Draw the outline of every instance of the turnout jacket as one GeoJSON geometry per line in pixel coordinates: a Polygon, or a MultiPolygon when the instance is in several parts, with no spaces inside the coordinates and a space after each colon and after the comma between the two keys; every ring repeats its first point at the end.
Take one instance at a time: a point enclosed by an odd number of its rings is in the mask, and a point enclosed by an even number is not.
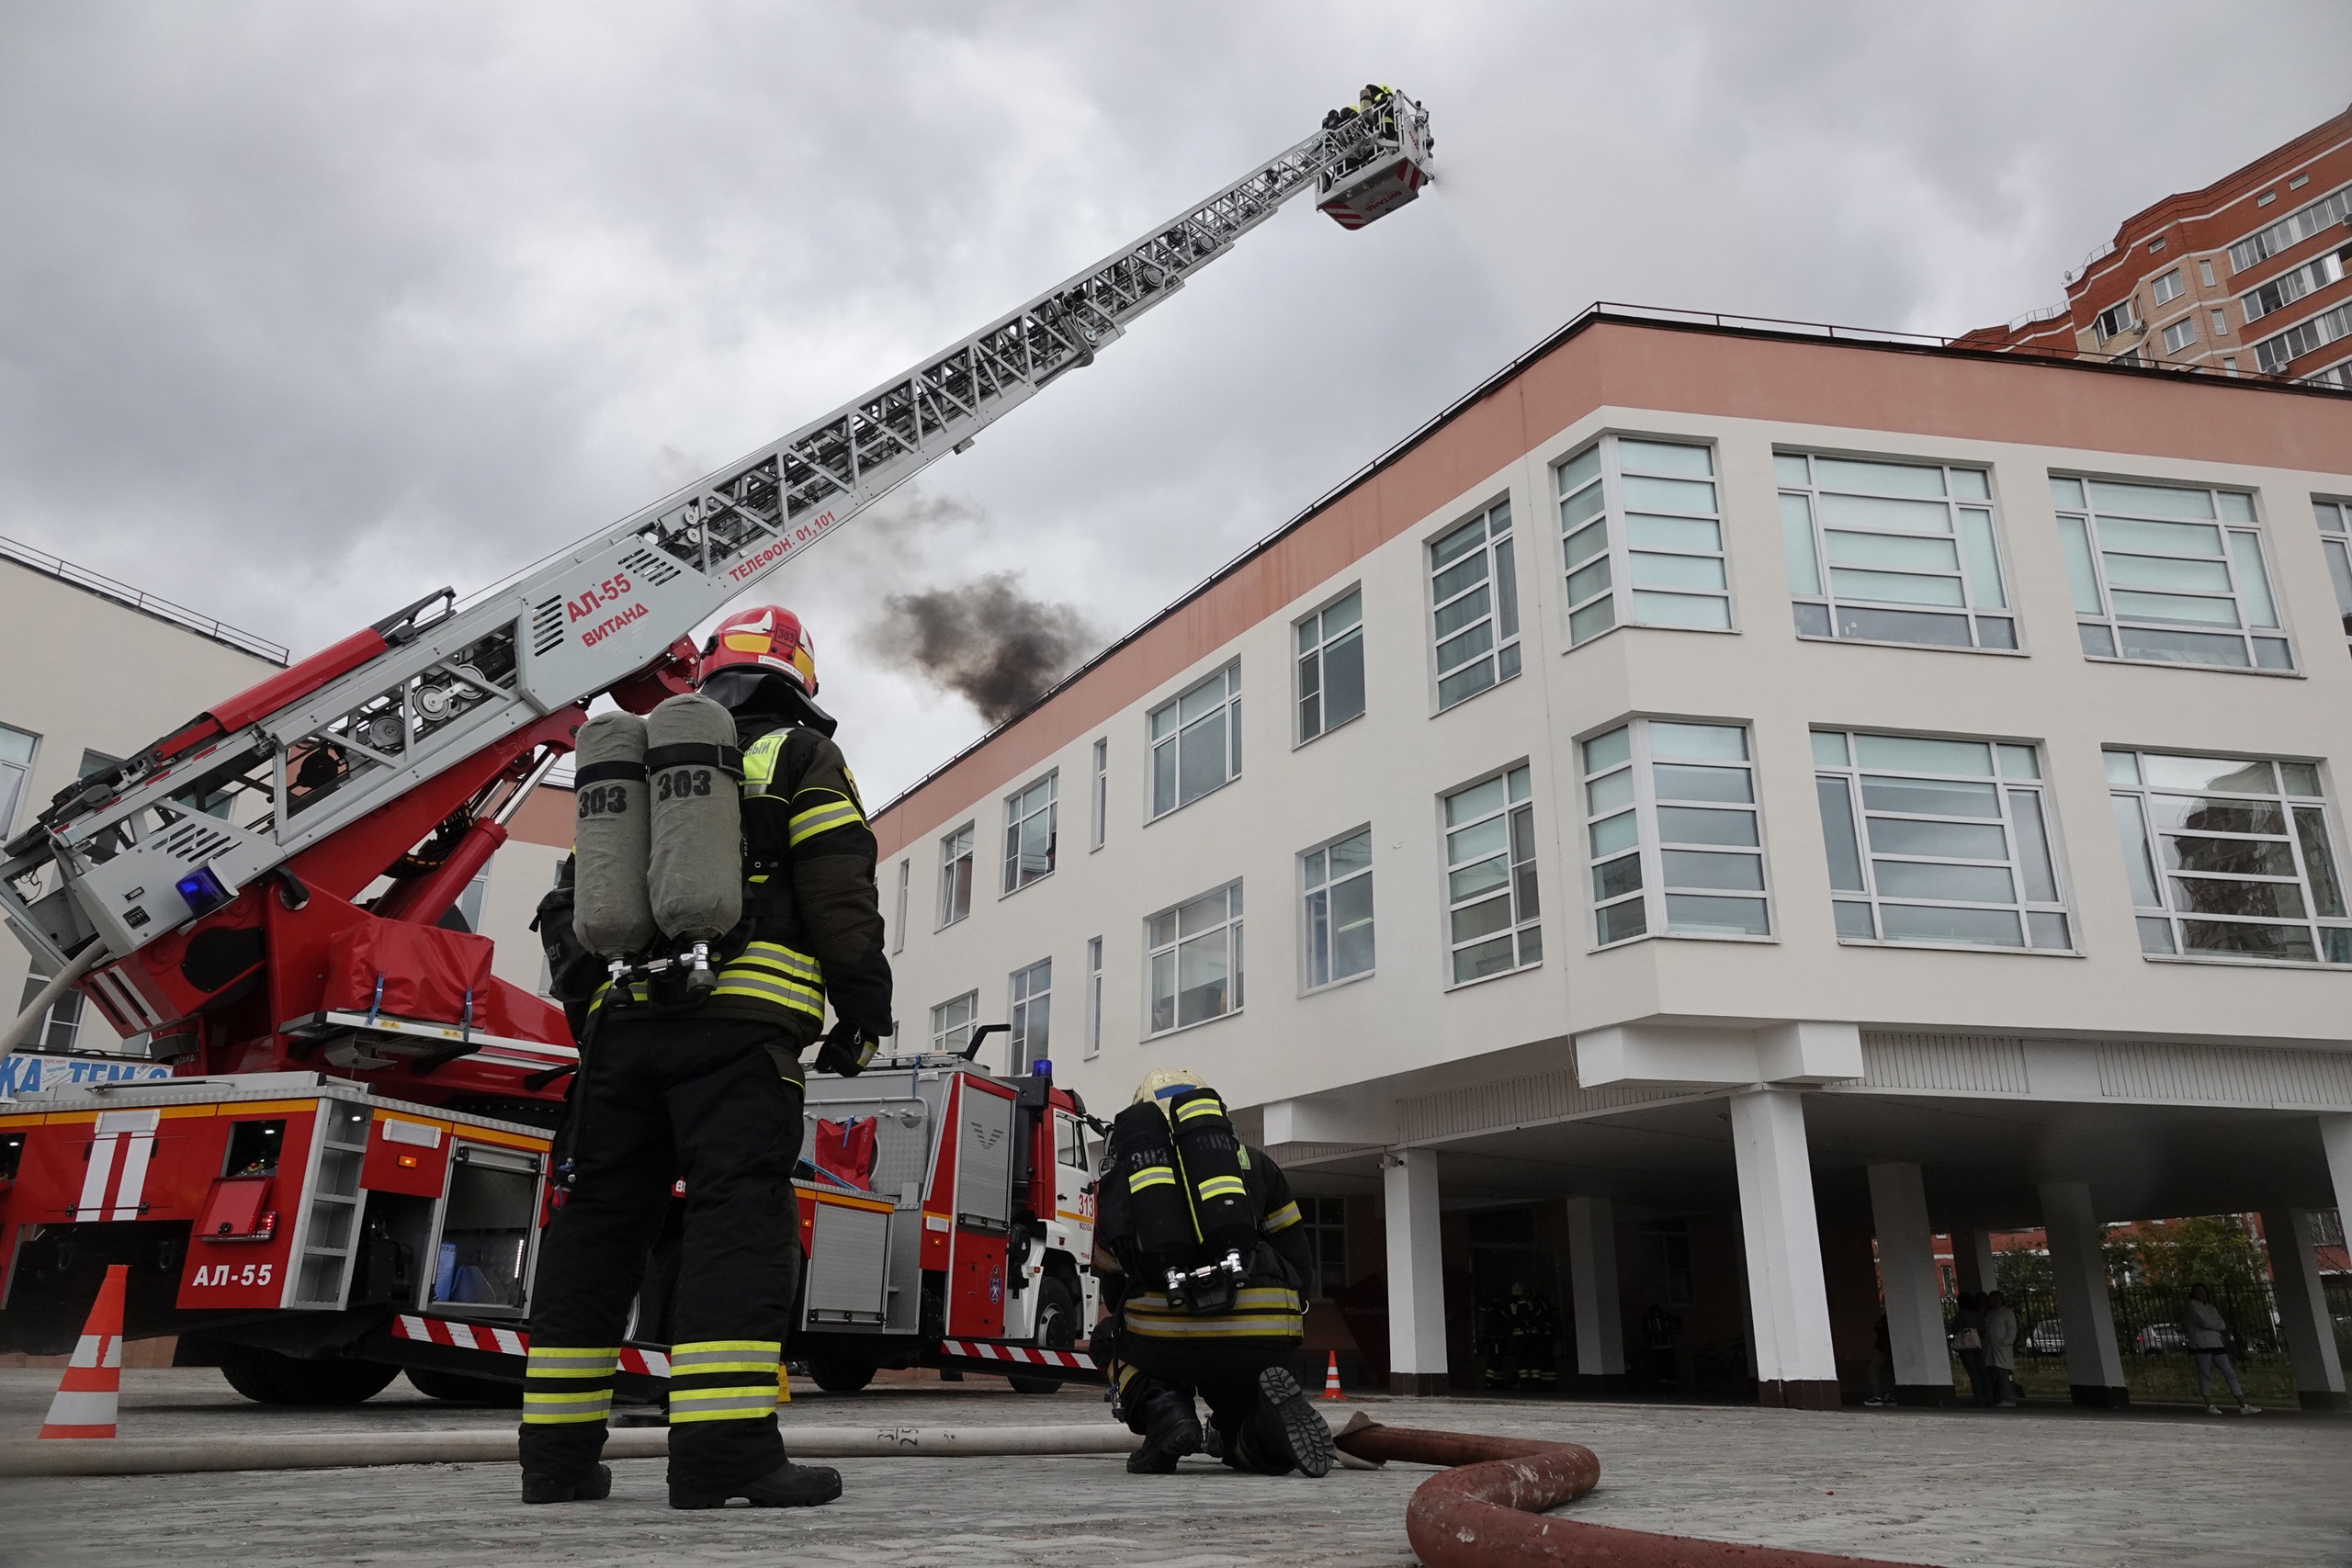
{"type": "Polygon", "coordinates": [[[1122,1314],[1123,1361],[1155,1341],[1174,1341],[1203,1348],[1204,1341],[1294,1340],[1303,1337],[1303,1287],[1312,1266],[1300,1211],[1283,1170],[1261,1149],[1247,1146],[1248,1167],[1242,1178],[1250,1189],[1261,1219],[1257,1247],[1245,1258],[1245,1281],[1230,1312],[1207,1315],[1170,1310],[1160,1282],[1141,1267],[1126,1183],[1116,1171],[1106,1171],[1098,1190],[1098,1213],[1092,1264],[1103,1289],[1105,1306],[1122,1314]]]}

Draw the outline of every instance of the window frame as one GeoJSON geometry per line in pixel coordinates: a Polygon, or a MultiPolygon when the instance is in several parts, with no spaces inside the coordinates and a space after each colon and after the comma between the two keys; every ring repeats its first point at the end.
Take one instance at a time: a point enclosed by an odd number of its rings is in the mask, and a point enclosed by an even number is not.
{"type": "Polygon", "coordinates": [[[1623,626],[1724,634],[1741,629],[1729,559],[1722,454],[1718,443],[1708,437],[1609,431],[1549,466],[1563,589],[1562,625],[1568,650],[1579,649],[1623,626]],[[1705,484],[1714,492],[1711,513],[1635,510],[1625,495],[1628,479],[1705,484]],[[1715,548],[1703,550],[1654,541],[1634,544],[1630,518],[1634,516],[1708,523],[1714,528],[1715,548]],[[1705,456],[1706,476],[1626,469],[1623,449],[1623,444],[1690,448],[1705,456]],[[1634,556],[1715,563],[1722,585],[1646,583],[1635,581],[1634,556]],[[1643,596],[1719,602],[1723,625],[1645,618],[1632,614],[1643,596]],[[1571,558],[1571,545],[1599,528],[1605,550],[1571,558]],[[1571,470],[1592,453],[1599,453],[1598,472],[1568,490],[1571,470]],[[1601,509],[1570,517],[1569,508],[1592,494],[1597,484],[1601,509]],[[1578,619],[1606,607],[1610,624],[1579,629],[1578,619]],[[1575,581],[1599,568],[1600,580],[1579,592],[1575,581]]]}
{"type": "Polygon", "coordinates": [[[1518,580],[1515,518],[1509,492],[1463,515],[1421,539],[1420,570],[1430,640],[1427,645],[1433,715],[1451,711],[1518,678],[1524,667],[1525,620],[1518,580]],[[1440,598],[1439,581],[1471,558],[1468,547],[1442,563],[1437,558],[1438,548],[1476,525],[1485,529],[1477,547],[1485,568],[1479,578],[1440,598]],[[1482,624],[1490,627],[1487,648],[1449,668],[1441,663],[1444,646],[1470,637],[1482,624]],[[1489,594],[1485,613],[1449,630],[1442,628],[1443,613],[1465,602],[1483,585],[1489,594]],[[1446,684],[1483,664],[1494,672],[1487,682],[1448,699],[1446,684]]]}
{"type": "Polygon", "coordinates": [[[1030,1071],[1037,1059],[1051,1059],[1052,956],[1048,955],[1008,972],[1007,1043],[1008,1075],[1018,1077],[1030,1071]],[[1043,1038],[1033,1042],[1032,1028],[1043,1038]],[[1031,1049],[1033,1044],[1044,1046],[1043,1052],[1031,1049]]]}
{"type": "Polygon", "coordinates": [[[2190,310],[2163,326],[2158,332],[2166,355],[2177,355],[2200,342],[2194,310],[2190,310]],[[2186,329],[2186,335],[2177,341],[2175,336],[2186,329]]]}
{"type": "MultiPolygon", "coordinates": [[[[79,1042],[82,1032],[91,1015],[83,992],[70,987],[51,1001],[40,1022],[16,1049],[49,1053],[72,1052],[79,1042]]],[[[28,967],[17,1012],[20,1016],[55,976],[36,964],[28,967]]]]}
{"type": "Polygon", "coordinates": [[[1102,1044],[1103,981],[1103,937],[1098,935],[1086,940],[1087,969],[1085,1002],[1084,1059],[1092,1059],[1099,1055],[1102,1044]]]}
{"type": "Polygon", "coordinates": [[[1991,465],[1897,456],[1776,446],[1772,453],[1783,557],[1796,636],[1800,640],[2018,657],[2028,653],[2002,527],[2002,508],[1991,465]],[[1833,525],[1826,515],[1823,496],[1941,504],[1951,525],[1941,536],[1857,522],[1833,525]],[[1913,564],[1838,562],[1832,558],[1828,536],[1832,532],[1859,539],[1943,539],[1951,544],[1956,565],[1950,570],[1913,564]],[[1821,461],[1936,469],[1943,488],[1940,498],[1836,488],[1824,482],[1818,465],[1821,461]],[[1835,574],[1840,570],[1898,576],[1948,578],[1957,584],[1962,601],[1956,606],[1840,594],[1835,574]],[[1968,644],[1842,634],[1839,628],[1849,615],[1927,615],[1957,622],[1970,632],[1968,644]],[[1978,580],[1981,569],[1970,515],[1984,515],[1983,545],[1990,549],[1994,595],[1988,600],[1978,580]],[[1804,512],[1810,584],[1799,581],[1792,501],[1804,512]],[[1985,491],[1982,497],[1962,494],[1957,474],[1976,475],[1985,491]],[[1799,486],[1788,477],[1790,463],[1803,464],[1805,482],[1799,486]],[[1828,629],[1807,626],[1808,611],[1817,612],[1828,629]]]}
{"type": "Polygon", "coordinates": [[[889,951],[894,955],[902,953],[905,947],[910,893],[911,856],[899,860],[898,881],[895,898],[895,918],[892,923],[892,938],[889,951]]]}
{"type": "Polygon", "coordinates": [[[2090,661],[2301,679],[2285,596],[2279,592],[2275,552],[2261,516],[2258,491],[2220,486],[2053,471],[2047,475],[2083,657],[2090,661]],[[2231,586],[2222,592],[2182,587],[2127,586],[2120,591],[2157,597],[2225,599],[2234,615],[2232,626],[2118,614],[2106,558],[2111,554],[2139,559],[2221,562],[2231,586]],[[2211,527],[2223,543],[2219,556],[2168,555],[2103,545],[2098,525],[2102,517],[2120,523],[2211,527]],[[2123,652],[2125,631],[2236,639],[2247,660],[2242,664],[2156,658],[2123,652]],[[2091,487],[2103,484],[2206,495],[2210,513],[2201,518],[2142,511],[2103,513],[2091,487]],[[2268,602],[2273,625],[2255,625],[2246,612],[2252,607],[2236,547],[2240,538],[2249,539],[2263,573],[2260,596],[2268,602]],[[2262,644],[2276,644],[2287,661],[2284,667],[2262,662],[2262,644]],[[2248,516],[2231,517],[2225,497],[2243,500],[2248,516]],[[2109,651],[2093,650],[2093,631],[2099,633],[2109,651]],[[2100,605],[2095,613],[2082,605],[2086,591],[2100,605]],[[2062,488],[2072,485],[2078,499],[2069,502],[2062,488]]]}
{"type": "Polygon", "coordinates": [[[1486,984],[1541,968],[1545,962],[1540,847],[1535,841],[1536,820],[1532,799],[1532,760],[1522,757],[1439,793],[1434,803],[1441,891],[1438,914],[1444,991],[1486,984]],[[1492,886],[1456,899],[1451,883],[1457,870],[1476,866],[1494,857],[1491,852],[1455,863],[1451,839],[1499,818],[1504,823],[1505,877],[1499,895],[1510,899],[1510,924],[1457,941],[1454,927],[1455,915],[1492,901],[1498,894],[1492,886]],[[1512,964],[1487,974],[1458,977],[1461,954],[1500,938],[1510,940],[1512,964]],[[1454,799],[1498,781],[1504,784],[1502,807],[1455,824],[1450,820],[1449,806],[1454,799]],[[1524,795],[1513,795],[1513,783],[1524,779],[1524,795]],[[1526,856],[1518,854],[1522,828],[1526,837],[1526,856]]]}
{"type": "Polygon", "coordinates": [[[1242,897],[1243,878],[1237,876],[1148,913],[1143,919],[1143,1036],[1148,1042],[1212,1024],[1240,1014],[1247,999],[1244,964],[1246,905],[1242,897]],[[1209,933],[1204,930],[1187,936],[1182,933],[1181,910],[1219,894],[1228,898],[1226,918],[1215,928],[1226,936],[1227,1004],[1221,1011],[1186,1022],[1182,1019],[1182,948],[1209,933]],[[1173,986],[1169,997],[1170,1023],[1163,1029],[1153,1022],[1159,957],[1170,958],[1173,986]],[[1173,921],[1170,942],[1155,942],[1154,924],[1163,918],[1173,921]]]}
{"type": "Polygon", "coordinates": [[[2182,268],[2177,265],[2159,276],[2151,281],[2152,297],[2157,305],[2162,305],[2180,297],[2188,290],[2182,273],[2182,268]]]}
{"type": "Polygon", "coordinates": [[[1109,795],[1108,772],[1108,737],[1101,737],[1093,741],[1091,750],[1091,768],[1090,790],[1090,852],[1101,850],[1107,841],[1109,795]]]}
{"type": "Polygon", "coordinates": [[[1058,767],[1050,769],[1002,799],[1005,812],[1005,852],[1002,860],[1000,899],[1008,897],[1053,875],[1058,863],[1058,767]],[[1042,814],[1046,819],[1046,869],[1016,881],[1021,857],[1021,834],[1030,821],[1042,814]],[[1042,804],[1022,811],[1022,803],[1042,787],[1046,795],[1042,804]]]}
{"type": "Polygon", "coordinates": [[[40,762],[42,736],[11,725],[0,724],[0,736],[15,736],[24,740],[25,757],[21,761],[0,755],[0,784],[6,784],[7,793],[0,801],[0,839],[15,836],[15,813],[25,803],[31,778],[40,762]]]}
{"type": "Polygon", "coordinates": [[[1364,620],[1360,581],[1336,593],[1309,613],[1293,619],[1290,655],[1293,682],[1292,725],[1294,750],[1363,718],[1368,711],[1368,686],[1364,666],[1364,620]],[[1351,641],[1353,645],[1362,704],[1354,712],[1334,722],[1326,712],[1329,689],[1328,664],[1330,653],[1351,641]],[[1325,635],[1323,618],[1351,598],[1357,601],[1355,619],[1333,635],[1325,635]],[[1311,733],[1306,729],[1306,709],[1310,699],[1317,704],[1317,727],[1311,733]],[[1317,641],[1310,650],[1300,649],[1301,637],[1312,623],[1317,641]],[[1309,660],[1315,662],[1316,691],[1310,694],[1305,690],[1309,660]]]}
{"type": "Polygon", "coordinates": [[[935,908],[936,921],[934,931],[943,931],[969,918],[977,870],[977,818],[973,818],[940,836],[937,840],[940,850],[938,895],[935,908]],[[967,863],[968,868],[958,887],[956,879],[956,867],[959,861],[967,863]],[[965,839],[960,855],[956,850],[957,840],[965,839]],[[961,909],[956,907],[960,893],[961,909]]]}
{"type": "Polygon", "coordinates": [[[1654,939],[1770,944],[1781,940],[1760,793],[1760,769],[1753,722],[1744,719],[1672,715],[1634,715],[1596,728],[1574,739],[1580,803],[1579,857],[1584,867],[1584,901],[1592,917],[1588,953],[1600,953],[1654,939]],[[1666,758],[1668,766],[1741,769],[1747,773],[1747,800],[1659,795],[1650,726],[1660,724],[1739,730],[1745,755],[1739,761],[1666,758]],[[1754,889],[1668,884],[1664,860],[1668,852],[1753,857],[1761,886],[1754,889]],[[1728,899],[1763,904],[1764,931],[1674,930],[1668,897],[1728,899]],[[1665,840],[1660,806],[1669,809],[1746,813],[1750,818],[1754,842],[1690,839],[1665,840]],[[1623,845],[1597,852],[1595,829],[1629,813],[1634,817],[1639,886],[1603,897],[1597,873],[1627,858],[1623,845]],[[1644,930],[1604,940],[1601,911],[1637,903],[1643,910],[1644,930]],[[1627,735],[1625,758],[1594,767],[1588,748],[1623,730],[1627,735]],[[1630,796],[1595,807],[1592,785],[1630,771],[1630,796]]]}
{"type": "MultiPolygon", "coordinates": [[[[1833,918],[1841,906],[1862,908],[1869,916],[1870,936],[1836,932],[1840,945],[2071,957],[2083,956],[2080,919],[2070,896],[2072,884],[2041,743],[1991,737],[1929,734],[1863,728],[1811,728],[1816,795],[1833,784],[1841,790],[1862,888],[1839,887],[1834,860],[1829,868],[1833,918]],[[1879,891],[1877,863],[1881,859],[1909,864],[1999,867],[2007,874],[2013,896],[2009,901],[1929,898],[1879,891]],[[1887,937],[1883,906],[1903,908],[2006,910],[2016,914],[2019,944],[1887,937]],[[1925,811],[1900,812],[1871,807],[1861,790],[1865,776],[1987,785],[1993,790],[2001,814],[1996,818],[1925,811]],[[1996,823],[2004,838],[2006,860],[1932,853],[1915,850],[1875,850],[1871,839],[1871,818],[1982,827],[1996,823]],[[1863,763],[1859,739],[1863,737],[1893,740],[1948,741],[1984,748],[1989,771],[1984,773],[1946,773],[1917,767],[1863,763]],[[2027,866],[2014,795],[2032,795],[2055,898],[2027,898],[2027,866]],[[2058,917],[2066,942],[2053,947],[2036,940],[2035,914],[2058,917]],[[1821,755],[1823,738],[1838,739],[1844,761],[1827,762],[1821,755]],[[2012,773],[2010,753],[2021,750],[2030,772],[2012,773]]],[[[1824,809],[1825,852],[1830,829],[1824,809]]]]}
{"type": "Polygon", "coordinates": [[[1374,977],[1377,965],[1377,911],[1372,827],[1367,821],[1302,851],[1295,858],[1298,894],[1296,908],[1299,921],[1300,995],[1317,994],[1374,977]],[[1338,887],[1362,880],[1365,884],[1368,901],[1364,926],[1368,927],[1372,952],[1364,967],[1342,975],[1328,975],[1337,953],[1339,931],[1327,912],[1338,887]],[[1329,852],[1360,837],[1365,840],[1363,866],[1334,878],[1329,872],[1329,852]],[[1319,896],[1323,901],[1321,952],[1317,951],[1317,916],[1315,906],[1319,896]],[[1317,856],[1324,857],[1323,880],[1315,881],[1311,863],[1317,856]],[[1319,956],[1329,978],[1314,979],[1319,956]]]}
{"type": "Polygon", "coordinates": [[[2352,908],[2345,895],[2345,853],[2320,760],[2109,746],[2101,749],[2107,784],[2120,836],[2129,810],[2140,841],[2120,840],[2126,864],[2127,885],[2143,960],[2260,968],[2307,968],[2343,972],[2352,968],[2352,908]],[[2307,910],[2301,919],[2176,909],[2170,903],[2173,883],[2185,878],[2294,886],[2307,910]],[[2293,876],[2167,866],[2161,841],[2168,831],[2210,839],[2286,843],[2296,868],[2293,876]],[[2149,796],[2161,795],[2275,803],[2281,810],[2282,832],[2245,833],[2199,824],[2175,829],[2162,828],[2148,806],[2149,796]],[[2312,958],[2274,958],[2214,950],[2190,950],[2184,940],[2183,921],[2300,927],[2313,940],[2312,958]],[[2145,759],[2151,757],[2267,766],[2276,793],[2151,784],[2145,759]],[[2319,843],[2331,862],[2326,872],[2339,913],[2321,913],[2301,815],[2314,810],[2319,818],[2319,843]],[[2289,790],[2289,769],[2308,769],[2317,793],[2289,790]],[[2168,951],[2148,947],[2151,924],[2164,926],[2168,951]],[[2146,878],[2161,903],[2143,904],[2133,885],[2146,878]],[[2339,932],[2338,958],[2326,958],[2328,931],[2339,932]],[[2119,761],[2129,759],[2132,783],[2120,776],[2119,761]]]}
{"type": "Polygon", "coordinates": [[[1230,785],[1242,775],[1241,663],[1238,655],[1145,712],[1147,764],[1144,773],[1148,823],[1161,820],[1230,785]],[[1227,724],[1225,776],[1219,782],[1186,798],[1182,792],[1182,739],[1185,735],[1221,713],[1227,724]],[[1217,682],[1225,684],[1218,705],[1188,723],[1182,720],[1182,704],[1189,698],[1217,682]],[[1174,756],[1174,799],[1163,808],[1159,803],[1159,757],[1164,747],[1174,756]],[[1155,734],[1156,723],[1163,713],[1176,715],[1166,736],[1155,734]]]}
{"type": "Polygon", "coordinates": [[[2323,551],[2348,647],[2352,647],[2352,501],[2316,494],[2311,497],[2323,551]]]}
{"type": "Polygon", "coordinates": [[[931,1007],[928,1034],[931,1054],[956,1055],[969,1045],[972,1033],[978,1027],[978,988],[974,987],[931,1007]],[[942,1014],[959,1004],[968,1007],[964,1021],[942,1031],[941,1025],[942,1014]],[[947,1036],[962,1030],[963,1038],[951,1045],[945,1043],[947,1036]]]}
{"type": "Polygon", "coordinates": [[[1343,1196],[1301,1195],[1294,1199],[1298,1204],[1310,1271],[1302,1294],[1309,1301],[1330,1301],[1332,1289],[1347,1286],[1348,1262],[1346,1200],[1343,1196]],[[1336,1243],[1337,1259],[1325,1258],[1326,1243],[1336,1243]],[[1327,1265],[1336,1264],[1339,1277],[1334,1280],[1327,1271],[1327,1265]]]}

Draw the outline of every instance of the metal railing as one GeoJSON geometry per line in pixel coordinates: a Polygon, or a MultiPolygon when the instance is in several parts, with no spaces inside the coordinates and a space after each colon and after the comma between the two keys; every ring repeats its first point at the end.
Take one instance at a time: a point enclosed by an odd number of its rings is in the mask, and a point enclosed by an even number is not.
{"type": "Polygon", "coordinates": [[[0,557],[115,602],[283,666],[289,662],[290,649],[153,594],[145,592],[19,542],[0,536],[0,557]]]}

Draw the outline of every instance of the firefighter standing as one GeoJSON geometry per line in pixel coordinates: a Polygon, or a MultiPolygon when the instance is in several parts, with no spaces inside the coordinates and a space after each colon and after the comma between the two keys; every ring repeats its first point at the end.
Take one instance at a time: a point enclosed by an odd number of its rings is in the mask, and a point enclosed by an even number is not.
{"type": "Polygon", "coordinates": [[[1515,1280],[1502,1314],[1509,1342],[1509,1355],[1518,1388],[1539,1392],[1553,1392],[1557,1386],[1555,1350],[1559,1328],[1558,1315],[1546,1297],[1530,1288],[1525,1280],[1515,1280]]]}
{"type": "Polygon", "coordinates": [[[1222,1461],[1232,1468],[1263,1473],[1328,1474],[1335,1454],[1329,1428],[1284,1364],[1303,1338],[1302,1283],[1308,1265],[1299,1210],[1277,1165],[1237,1138],[1221,1100],[1190,1073],[1171,1070],[1150,1074],[1115,1122],[1101,1182],[1094,1261],[1109,1313],[1094,1342],[1114,1385],[1117,1413],[1145,1439],[1126,1466],[1134,1473],[1171,1473],[1182,1457],[1204,1447],[1194,1397],[1207,1401],[1222,1461]]]}
{"type": "MultiPolygon", "coordinates": [[[[521,1433],[524,1502],[592,1501],[608,1495],[611,1472],[600,1463],[620,1338],[676,1178],[684,1181],[685,1224],[671,1325],[669,1489],[673,1507],[813,1506],[840,1495],[837,1472],[787,1462],[775,1420],[779,1360],[797,1275],[797,1210],[790,1179],[802,1139],[802,1052],[823,1032],[820,1066],[854,1074],[891,1030],[891,983],[875,883],[876,843],[827,716],[814,705],[814,654],[796,615],[775,606],[730,615],[704,648],[699,690],[734,717],[741,770],[741,843],[710,851],[710,874],[741,880],[741,917],[691,983],[684,960],[595,993],[572,1110],[572,1187],[548,1230],[538,1268],[521,1433]],[[823,1033],[827,999],[840,1021],[823,1033]]],[[[732,790],[723,747],[647,751],[654,780],[668,784],[684,762],[718,767],[718,787],[732,790]]]]}

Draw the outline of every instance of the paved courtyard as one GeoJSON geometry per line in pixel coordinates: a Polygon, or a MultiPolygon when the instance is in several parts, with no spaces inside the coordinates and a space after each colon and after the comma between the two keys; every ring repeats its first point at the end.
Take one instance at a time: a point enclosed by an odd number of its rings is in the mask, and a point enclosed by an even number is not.
{"type": "MultiPolygon", "coordinates": [[[[1115,1456],[1024,1460],[841,1461],[847,1495],[818,1511],[675,1514],[665,1508],[660,1461],[621,1461],[605,1504],[523,1509],[508,1466],[440,1465],[376,1470],[0,1482],[0,1564],[308,1564],[495,1565],[778,1562],[942,1568],[1003,1563],[1170,1568],[1242,1563],[1411,1564],[1401,1524],[1407,1497],[1429,1470],[1338,1471],[1321,1483],[1243,1477],[1194,1460],[1172,1478],[1129,1478],[1115,1456]]],[[[1610,1524],[1927,1563],[2262,1568],[2291,1563],[2352,1568],[2352,1418],[2274,1413],[2252,1420],[2165,1413],[1850,1411],[1835,1413],[1476,1398],[1365,1400],[1363,1407],[1387,1423],[1579,1440],[1600,1454],[1602,1483],[1574,1512],[1610,1524]]],[[[121,1420],[125,1437],[199,1439],[214,1434],[507,1426],[513,1414],[440,1405],[397,1383],[363,1407],[326,1412],[266,1409],[243,1402],[209,1370],[127,1371],[121,1420]]],[[[797,1392],[786,1421],[968,1427],[1107,1419],[1095,1393],[1026,1397],[979,1377],[959,1385],[925,1381],[880,1385],[854,1397],[797,1392]]],[[[0,1438],[37,1431],[56,1373],[0,1369],[0,1438]]]]}

